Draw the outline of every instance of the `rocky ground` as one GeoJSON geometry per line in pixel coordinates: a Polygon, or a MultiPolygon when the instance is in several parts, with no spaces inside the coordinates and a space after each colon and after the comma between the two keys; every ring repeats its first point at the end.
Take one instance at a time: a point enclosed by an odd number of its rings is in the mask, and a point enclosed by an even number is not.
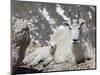
{"type": "Polygon", "coordinates": [[[23,74],[32,73],[36,73],[49,72],[55,72],[68,71],[72,71],[85,70],[92,70],[96,69],[96,67],[95,58],[91,58],[93,59],[87,60],[85,62],[78,64],[62,63],[60,64],[54,64],[53,62],[47,66],[43,66],[42,64],[44,63],[41,63],[37,65],[34,67],[30,67],[26,65],[27,66],[23,65],[25,66],[21,66],[17,69],[16,73],[18,74],[22,74],[25,73],[23,74]]]}
{"type": "Polygon", "coordinates": [[[87,60],[85,62],[78,64],[62,63],[60,64],[54,64],[52,63],[45,67],[41,66],[43,64],[40,64],[34,67],[35,68],[39,70],[43,70],[43,72],[57,71],[63,71],[76,70],[82,70],[91,69],[95,69],[96,65],[95,64],[95,58],[91,58],[93,59],[87,60]]]}

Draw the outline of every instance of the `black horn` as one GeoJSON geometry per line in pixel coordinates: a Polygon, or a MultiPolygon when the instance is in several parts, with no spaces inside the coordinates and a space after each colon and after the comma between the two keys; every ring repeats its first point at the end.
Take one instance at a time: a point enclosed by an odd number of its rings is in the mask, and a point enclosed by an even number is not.
{"type": "Polygon", "coordinates": [[[77,24],[79,24],[80,13],[79,9],[77,15],[78,15],[77,20],[77,24]]]}
{"type": "Polygon", "coordinates": [[[70,20],[72,24],[72,20],[71,9],[69,9],[68,12],[70,19],[70,20]]]}

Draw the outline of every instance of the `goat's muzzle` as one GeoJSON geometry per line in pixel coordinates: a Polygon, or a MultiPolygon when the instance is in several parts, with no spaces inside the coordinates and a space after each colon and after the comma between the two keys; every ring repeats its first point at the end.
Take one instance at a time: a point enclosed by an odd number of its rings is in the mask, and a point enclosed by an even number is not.
{"type": "Polygon", "coordinates": [[[79,43],[78,39],[73,39],[73,44],[75,44],[79,43]]]}

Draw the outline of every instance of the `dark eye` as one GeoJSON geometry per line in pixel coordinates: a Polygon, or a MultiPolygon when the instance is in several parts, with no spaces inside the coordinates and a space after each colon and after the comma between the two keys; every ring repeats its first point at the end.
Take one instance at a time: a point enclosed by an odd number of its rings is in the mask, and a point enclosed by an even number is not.
{"type": "Polygon", "coordinates": [[[68,23],[64,23],[65,26],[69,26],[69,24],[68,23]]]}
{"type": "Polygon", "coordinates": [[[79,28],[78,28],[79,30],[81,29],[79,28]]]}
{"type": "Polygon", "coordinates": [[[70,30],[73,29],[69,27],[70,30]]]}

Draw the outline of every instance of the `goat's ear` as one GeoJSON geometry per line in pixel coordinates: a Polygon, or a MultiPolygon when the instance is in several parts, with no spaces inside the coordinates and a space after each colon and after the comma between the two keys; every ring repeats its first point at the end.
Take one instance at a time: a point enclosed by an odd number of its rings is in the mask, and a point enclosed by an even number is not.
{"type": "Polygon", "coordinates": [[[55,45],[50,47],[53,49],[56,49],[57,46],[55,45]]]}
{"type": "Polygon", "coordinates": [[[86,22],[82,22],[81,24],[80,22],[80,26],[84,25],[86,22]]]}
{"type": "Polygon", "coordinates": [[[69,24],[66,22],[61,23],[65,26],[68,26],[69,28],[69,24]]]}
{"type": "Polygon", "coordinates": [[[69,26],[67,27],[71,30],[72,29],[69,23],[65,22],[63,22],[64,27],[65,26],[69,26]]]}

